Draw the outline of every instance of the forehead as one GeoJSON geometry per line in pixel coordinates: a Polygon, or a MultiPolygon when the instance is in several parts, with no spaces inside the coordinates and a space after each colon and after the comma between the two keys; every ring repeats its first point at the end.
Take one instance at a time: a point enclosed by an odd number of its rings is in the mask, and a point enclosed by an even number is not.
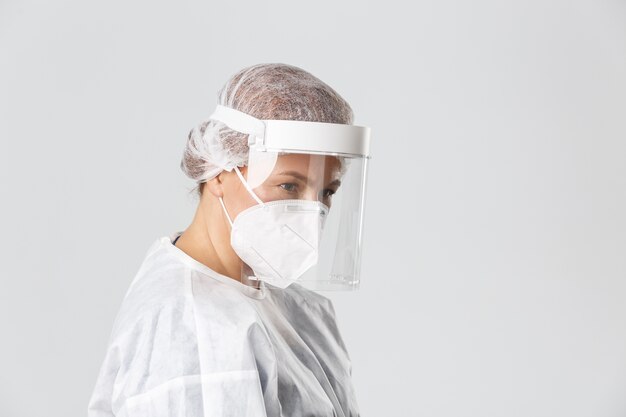
{"type": "Polygon", "coordinates": [[[276,162],[275,172],[288,171],[297,171],[304,174],[310,173],[318,175],[321,174],[326,174],[335,175],[339,173],[341,167],[341,163],[337,157],[328,155],[293,154],[287,154],[279,155],[276,162]]]}

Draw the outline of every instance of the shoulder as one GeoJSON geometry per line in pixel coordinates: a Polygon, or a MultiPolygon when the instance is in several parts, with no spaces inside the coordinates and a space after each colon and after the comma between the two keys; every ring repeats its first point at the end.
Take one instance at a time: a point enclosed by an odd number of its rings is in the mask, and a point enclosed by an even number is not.
{"type": "MultiPolygon", "coordinates": [[[[229,342],[233,346],[246,345],[245,331],[250,318],[240,314],[247,309],[245,303],[234,291],[228,291],[228,287],[194,271],[158,244],[153,244],[146,254],[145,258],[124,297],[114,322],[105,356],[93,395],[93,408],[108,402],[113,410],[120,410],[129,398],[139,399],[146,393],[168,392],[183,383],[196,383],[200,375],[218,373],[227,369],[235,369],[245,361],[225,345],[229,342]],[[211,355],[201,355],[207,348],[211,351],[211,355]],[[240,331],[234,334],[233,329],[240,331]]],[[[186,390],[186,395],[196,395],[186,390]]]]}
{"type": "Polygon", "coordinates": [[[188,271],[182,263],[176,262],[164,248],[162,241],[157,240],[148,249],[140,266],[128,288],[124,296],[117,313],[111,334],[111,338],[115,338],[134,329],[141,328],[156,318],[174,310],[183,308],[187,301],[186,283],[188,271]]]}
{"type": "Polygon", "coordinates": [[[222,320],[223,316],[237,310],[239,316],[252,309],[243,296],[231,287],[204,274],[191,267],[178,256],[172,249],[165,246],[171,243],[162,238],[152,244],[121,302],[114,324],[112,334],[112,338],[123,338],[130,333],[139,332],[144,337],[149,337],[153,333],[162,329],[166,332],[180,332],[197,333],[205,321],[209,320],[213,326],[221,324],[228,324],[233,321],[222,320]]]}

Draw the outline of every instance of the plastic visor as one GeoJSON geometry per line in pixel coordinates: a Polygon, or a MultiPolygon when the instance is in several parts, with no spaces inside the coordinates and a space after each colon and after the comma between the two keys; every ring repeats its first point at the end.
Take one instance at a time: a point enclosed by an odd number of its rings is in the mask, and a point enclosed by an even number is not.
{"type": "Polygon", "coordinates": [[[248,164],[245,173],[247,183],[263,202],[285,199],[300,199],[317,200],[329,207],[320,241],[317,263],[297,278],[296,282],[314,290],[335,290],[358,289],[360,282],[363,216],[370,131],[369,127],[328,123],[281,120],[261,120],[233,109],[219,105],[211,118],[222,122],[232,129],[247,134],[250,148],[248,164]]]}

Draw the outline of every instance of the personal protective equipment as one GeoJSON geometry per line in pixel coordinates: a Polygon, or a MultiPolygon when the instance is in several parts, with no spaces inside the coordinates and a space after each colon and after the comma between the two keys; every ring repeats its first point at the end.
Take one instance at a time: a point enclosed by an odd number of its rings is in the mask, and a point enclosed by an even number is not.
{"type": "Polygon", "coordinates": [[[106,353],[88,407],[88,417],[242,417],[275,417],[298,416],[339,417],[358,416],[359,412],[351,379],[351,362],[338,328],[332,303],[329,299],[296,283],[283,290],[261,281],[257,289],[218,273],[193,258],[171,243],[182,231],[156,240],[149,249],[125,296],[113,326],[106,353]]]}
{"type": "MultiPolygon", "coordinates": [[[[296,120],[312,120],[322,122],[352,124],[354,116],[351,107],[334,89],[310,73],[296,66],[280,63],[261,63],[244,68],[232,75],[218,92],[217,104],[237,109],[261,119],[270,118],[296,120]]],[[[208,119],[197,124],[189,133],[181,160],[180,166],[184,173],[198,184],[208,181],[224,171],[230,172],[236,166],[242,167],[247,164],[248,156],[247,135],[230,129],[220,121],[208,119]]]]}
{"type": "Polygon", "coordinates": [[[319,201],[303,200],[277,200],[264,203],[251,189],[237,167],[234,167],[237,175],[250,194],[259,203],[240,212],[233,222],[220,195],[219,200],[231,227],[231,246],[240,258],[253,270],[255,277],[280,288],[286,288],[318,261],[318,247],[325,218],[328,213],[328,207],[319,201]]]}
{"type": "Polygon", "coordinates": [[[368,127],[343,124],[288,120],[262,120],[229,107],[218,105],[209,119],[219,121],[231,129],[248,135],[249,152],[245,178],[236,170],[247,189],[262,207],[273,207],[263,212],[260,206],[243,213],[245,220],[231,219],[233,225],[231,243],[246,265],[242,265],[242,282],[264,280],[282,288],[294,281],[314,290],[357,289],[359,285],[360,260],[362,243],[363,205],[365,194],[366,169],[369,156],[369,139],[370,131],[368,127]],[[324,231],[318,245],[315,234],[318,225],[313,221],[316,216],[299,213],[287,214],[292,207],[316,205],[325,209],[319,211],[324,217],[324,231]],[[279,233],[283,225],[291,226],[292,223],[303,227],[284,235],[285,242],[280,241],[279,233]],[[293,242],[294,258],[289,258],[288,242],[293,242]],[[312,201],[295,206],[293,200],[312,201]],[[307,235],[295,239],[300,229],[307,235]],[[279,200],[290,200],[282,203],[275,203],[279,200]],[[282,219],[291,219],[288,224],[282,219]],[[312,248],[307,249],[307,241],[312,248]]]}

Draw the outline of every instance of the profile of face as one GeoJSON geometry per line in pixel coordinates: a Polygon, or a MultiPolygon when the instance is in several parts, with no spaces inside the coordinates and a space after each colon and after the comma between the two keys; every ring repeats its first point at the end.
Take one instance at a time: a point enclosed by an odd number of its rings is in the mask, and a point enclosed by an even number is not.
{"type": "MultiPolygon", "coordinates": [[[[338,191],[341,184],[341,162],[337,157],[325,155],[297,154],[291,153],[278,156],[272,171],[262,184],[252,189],[263,202],[288,199],[317,200],[331,208],[333,195],[338,191]]],[[[220,184],[219,188],[209,182],[209,188],[214,193],[219,190],[230,215],[233,220],[241,211],[257,204],[256,200],[252,197],[234,171],[230,172],[224,171],[216,179],[220,184]]],[[[239,169],[247,180],[247,166],[239,169]]]]}

